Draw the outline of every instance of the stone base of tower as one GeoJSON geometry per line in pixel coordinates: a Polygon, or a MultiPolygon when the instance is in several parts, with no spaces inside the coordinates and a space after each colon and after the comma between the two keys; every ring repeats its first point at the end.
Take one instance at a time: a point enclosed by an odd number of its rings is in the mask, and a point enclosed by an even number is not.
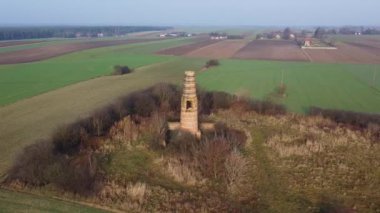
{"type": "Polygon", "coordinates": [[[194,131],[190,131],[186,129],[181,128],[181,123],[179,122],[168,122],[168,127],[169,131],[177,131],[179,130],[189,132],[194,135],[199,139],[202,137],[201,131],[214,131],[215,129],[215,123],[208,122],[206,123],[200,123],[200,130],[194,131]]]}
{"type": "Polygon", "coordinates": [[[181,131],[190,133],[197,137],[199,140],[201,137],[201,132],[200,130],[194,131],[193,132],[193,128],[183,128],[181,127],[181,123],[179,122],[170,122],[169,121],[168,126],[169,131],[181,131]]]}

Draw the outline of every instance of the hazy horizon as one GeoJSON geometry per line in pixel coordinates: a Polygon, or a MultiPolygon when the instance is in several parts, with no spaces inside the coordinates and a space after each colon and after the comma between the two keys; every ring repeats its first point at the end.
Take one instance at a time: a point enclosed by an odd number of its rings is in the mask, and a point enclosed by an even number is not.
{"type": "Polygon", "coordinates": [[[293,0],[285,1],[281,0],[255,1],[244,0],[226,1],[208,0],[210,1],[193,0],[189,2],[182,2],[174,0],[164,0],[152,2],[148,0],[133,0],[128,2],[120,0],[111,0],[104,2],[89,0],[76,1],[72,0],[63,1],[51,0],[37,0],[32,4],[24,0],[13,0],[12,2],[0,0],[2,7],[0,14],[0,26],[7,26],[65,25],[69,26],[100,25],[130,25],[171,26],[285,26],[340,26],[344,25],[365,26],[380,26],[380,14],[378,10],[380,6],[380,1],[372,0],[337,0],[333,1],[323,0],[318,1],[304,0],[293,0]]]}

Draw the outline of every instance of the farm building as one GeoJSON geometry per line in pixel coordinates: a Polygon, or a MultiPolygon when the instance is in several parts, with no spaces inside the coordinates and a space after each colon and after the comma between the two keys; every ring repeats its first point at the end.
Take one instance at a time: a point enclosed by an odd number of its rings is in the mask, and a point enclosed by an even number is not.
{"type": "Polygon", "coordinates": [[[310,38],[306,38],[304,42],[304,47],[311,47],[312,45],[312,39],[310,38]]]}

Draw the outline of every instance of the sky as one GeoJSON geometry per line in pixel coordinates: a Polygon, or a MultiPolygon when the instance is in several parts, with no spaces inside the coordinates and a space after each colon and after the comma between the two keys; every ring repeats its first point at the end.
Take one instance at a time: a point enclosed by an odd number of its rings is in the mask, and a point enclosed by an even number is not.
{"type": "Polygon", "coordinates": [[[308,26],[359,25],[380,25],[380,0],[0,0],[0,25],[129,25],[202,26],[308,26]]]}

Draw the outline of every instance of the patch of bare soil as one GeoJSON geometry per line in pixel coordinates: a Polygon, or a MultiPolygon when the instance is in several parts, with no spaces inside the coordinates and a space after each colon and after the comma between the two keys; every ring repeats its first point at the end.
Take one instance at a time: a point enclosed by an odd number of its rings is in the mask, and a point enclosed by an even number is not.
{"type": "Polygon", "coordinates": [[[137,39],[133,40],[132,39],[128,40],[124,40],[102,41],[94,41],[78,43],[52,45],[41,47],[23,50],[17,51],[12,52],[0,53],[0,64],[9,64],[26,63],[30,62],[39,61],[55,57],[67,54],[84,50],[102,47],[121,45],[151,41],[156,40],[157,39],[137,39]]]}
{"type": "Polygon", "coordinates": [[[193,51],[215,43],[218,41],[211,40],[208,38],[201,38],[203,39],[199,39],[199,41],[195,43],[190,44],[172,48],[161,50],[156,53],[158,54],[165,55],[169,55],[180,56],[185,55],[193,51]]]}
{"type": "Polygon", "coordinates": [[[238,52],[232,57],[242,59],[248,59],[269,60],[292,61],[309,61],[306,55],[302,51],[299,47],[294,41],[274,40],[254,40],[238,52]]]}
{"type": "Polygon", "coordinates": [[[221,42],[220,42],[203,47],[186,54],[186,56],[193,57],[208,58],[221,59],[225,58],[229,58],[236,54],[239,50],[247,45],[247,41],[245,40],[226,40],[221,42]]]}

